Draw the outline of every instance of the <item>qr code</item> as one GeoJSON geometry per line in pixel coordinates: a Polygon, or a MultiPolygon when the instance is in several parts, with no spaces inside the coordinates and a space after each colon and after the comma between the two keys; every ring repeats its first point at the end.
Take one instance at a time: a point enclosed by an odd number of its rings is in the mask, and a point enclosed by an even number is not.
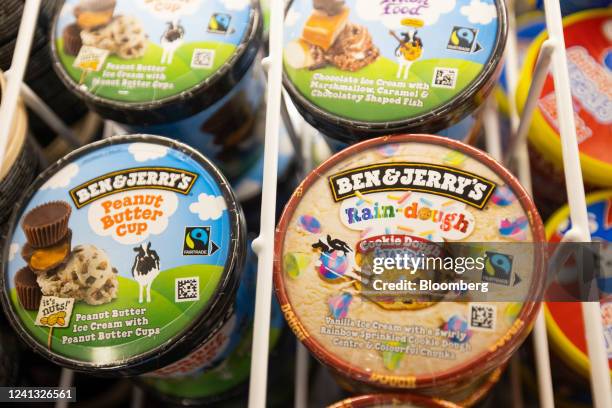
{"type": "Polygon", "coordinates": [[[432,87],[442,88],[453,89],[455,88],[458,74],[458,69],[454,68],[444,68],[436,67],[434,73],[432,87]]]}
{"type": "Polygon", "coordinates": [[[495,330],[496,314],[496,305],[478,304],[470,304],[469,307],[470,316],[469,321],[469,326],[476,330],[484,330],[493,331],[495,330]]]}
{"type": "Polygon", "coordinates": [[[175,279],[175,302],[180,302],[195,301],[199,300],[199,277],[192,277],[188,278],[179,278],[175,279]]]}
{"type": "Polygon", "coordinates": [[[194,49],[192,56],[191,67],[196,68],[209,69],[213,67],[215,56],[215,50],[211,49],[201,49],[197,48],[199,49],[194,49]]]}

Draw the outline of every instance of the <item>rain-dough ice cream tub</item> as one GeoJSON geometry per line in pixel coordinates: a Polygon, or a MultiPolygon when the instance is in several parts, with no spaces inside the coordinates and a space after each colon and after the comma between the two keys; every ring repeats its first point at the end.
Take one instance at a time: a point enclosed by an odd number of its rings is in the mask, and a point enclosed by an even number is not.
{"type": "MultiPolygon", "coordinates": [[[[610,368],[612,377],[612,190],[608,190],[587,195],[587,208],[592,239],[600,242],[600,271],[602,275],[598,280],[598,286],[601,293],[601,315],[610,368]]],[[[590,375],[590,363],[587,349],[583,317],[580,302],[546,302],[545,309],[547,326],[552,347],[556,355],[574,371],[588,379],[590,375]]],[[[569,215],[569,207],[565,206],[556,212],[549,220],[546,225],[546,233],[550,242],[560,242],[564,234],[571,226],[569,215]]],[[[573,282],[562,282],[571,286],[573,282]]]]}
{"type": "MultiPolygon", "coordinates": [[[[612,121],[612,97],[609,92],[612,87],[612,9],[599,9],[575,14],[564,19],[564,32],[577,135],[580,153],[580,160],[585,183],[588,187],[595,186],[612,187],[612,143],[611,125],[612,121]]],[[[530,151],[536,198],[547,202],[556,207],[565,204],[562,167],[562,156],[553,79],[550,73],[546,80],[535,111],[529,134],[530,151]]],[[[540,47],[548,35],[545,31],[534,42],[528,51],[517,91],[517,101],[519,110],[523,110],[532,78],[533,71],[540,47]]]]}
{"type": "Polygon", "coordinates": [[[451,126],[475,110],[494,87],[507,33],[506,8],[503,0],[471,2],[467,0],[442,0],[434,2],[422,0],[394,2],[388,1],[350,0],[342,1],[295,0],[289,8],[285,21],[284,84],[297,108],[307,121],[326,135],[349,143],[369,137],[411,131],[432,133],[451,126]]]}
{"type": "Polygon", "coordinates": [[[261,17],[257,1],[190,0],[67,0],[55,20],[52,42],[56,70],[67,86],[103,117],[125,125],[134,133],[158,134],[180,140],[198,149],[218,164],[231,179],[251,164],[261,152],[260,140],[252,136],[251,130],[264,93],[263,75],[257,56],[261,40],[261,17]]]}
{"type": "MultiPolygon", "coordinates": [[[[510,173],[483,152],[462,143],[430,135],[401,135],[374,139],[355,145],[337,154],[313,171],[300,185],[288,203],[277,229],[274,270],[274,282],[281,309],[294,333],[317,358],[338,374],[374,387],[413,389],[442,392],[477,376],[484,375],[505,362],[526,336],[538,309],[534,302],[453,302],[407,303],[394,299],[372,298],[359,290],[363,282],[359,266],[364,257],[363,249],[379,242],[484,242],[511,243],[544,242],[544,231],[540,218],[527,194],[510,173]],[[492,318],[483,326],[473,317],[485,310],[492,318]],[[458,181],[466,188],[454,188],[458,181]]],[[[534,299],[542,290],[543,270],[537,253],[525,251],[503,270],[508,278],[505,285],[518,285],[534,299]],[[520,282],[512,277],[520,272],[520,282]]]]}
{"type": "Polygon", "coordinates": [[[26,344],[52,361],[68,368],[100,375],[133,375],[147,372],[157,376],[185,375],[222,360],[238,343],[242,334],[235,329],[242,326],[243,314],[234,304],[246,253],[246,233],[242,212],[225,178],[210,161],[188,146],[158,136],[135,135],[112,138],[86,146],[68,155],[41,174],[16,205],[2,259],[2,303],[9,320],[26,344]]]}

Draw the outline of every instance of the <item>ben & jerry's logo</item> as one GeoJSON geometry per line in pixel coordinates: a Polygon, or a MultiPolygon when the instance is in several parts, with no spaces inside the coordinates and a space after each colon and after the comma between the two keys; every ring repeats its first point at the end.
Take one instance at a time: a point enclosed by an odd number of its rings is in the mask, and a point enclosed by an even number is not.
{"type": "Polygon", "coordinates": [[[195,173],[180,169],[161,167],[142,167],[128,169],[106,174],[82,184],[69,191],[70,195],[75,205],[79,209],[96,200],[106,196],[124,191],[143,189],[155,189],[171,191],[185,195],[189,194],[190,191],[198,177],[195,173]]]}
{"type": "Polygon", "coordinates": [[[497,184],[473,173],[444,166],[421,163],[405,163],[399,162],[373,165],[356,168],[333,175],[329,177],[330,188],[336,203],[361,194],[389,191],[413,191],[430,193],[455,199],[476,208],[481,209],[485,207],[497,184]]]}

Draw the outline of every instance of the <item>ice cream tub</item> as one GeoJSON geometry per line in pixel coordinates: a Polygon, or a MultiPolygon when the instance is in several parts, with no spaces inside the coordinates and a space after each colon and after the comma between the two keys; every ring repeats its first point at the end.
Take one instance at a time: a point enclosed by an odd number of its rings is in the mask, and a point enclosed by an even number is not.
{"type": "Polygon", "coordinates": [[[350,143],[370,137],[411,131],[433,133],[453,125],[474,111],[491,91],[497,78],[507,33],[506,6],[503,0],[472,1],[464,0],[435,2],[420,0],[398,2],[358,0],[335,1],[297,0],[289,8],[285,21],[284,84],[297,108],[307,121],[328,136],[350,143]]]}
{"type": "Polygon", "coordinates": [[[237,289],[246,256],[246,229],[242,212],[226,179],[210,161],[190,147],[162,137],[145,135],[112,137],[78,149],[50,167],[37,178],[16,205],[5,243],[1,278],[3,307],[11,323],[27,345],[55,363],[76,370],[102,375],[146,375],[170,377],[185,375],[221,362],[239,343],[245,315],[235,306],[237,289]]]}
{"type": "Polygon", "coordinates": [[[460,406],[448,401],[424,397],[422,396],[402,393],[404,394],[375,394],[365,395],[349,398],[329,406],[328,408],[417,408],[459,408],[460,406]]]}
{"type": "MultiPolygon", "coordinates": [[[[241,332],[243,334],[237,347],[223,360],[215,366],[200,370],[189,375],[173,378],[139,378],[138,384],[149,392],[153,393],[157,399],[175,406],[201,406],[228,399],[244,390],[250,372],[253,320],[255,301],[255,291],[257,271],[257,257],[248,245],[248,256],[243,274],[237,294],[235,308],[242,311],[245,316],[242,323],[246,326],[241,332]]],[[[270,327],[270,349],[274,348],[280,337],[284,321],[277,303],[273,302],[270,327]]]]}
{"type": "MultiPolygon", "coordinates": [[[[477,112],[466,117],[457,123],[448,128],[440,130],[435,134],[438,136],[447,137],[451,139],[474,145],[478,138],[482,129],[482,110],[478,110],[477,112]]],[[[338,152],[347,147],[349,145],[336,139],[324,136],[332,151],[338,152]]]]}
{"type": "Polygon", "coordinates": [[[253,137],[251,131],[264,94],[264,78],[257,55],[261,42],[262,19],[257,1],[195,0],[67,0],[56,18],[52,35],[54,67],[67,86],[105,119],[110,119],[124,125],[133,133],[156,134],[173,138],[192,145],[221,166],[226,175],[231,178],[253,163],[261,151],[260,140],[253,137]]]}
{"type": "MultiPolygon", "coordinates": [[[[363,290],[374,278],[365,272],[366,249],[373,247],[384,255],[394,243],[493,243],[544,242],[544,229],[534,205],[514,177],[499,164],[478,149],[441,137],[426,135],[399,135],[374,139],[352,146],[330,158],[311,173],[296,190],[287,205],[277,229],[274,268],[274,284],[281,308],[290,327],[312,354],[337,374],[376,388],[399,389],[417,389],[421,392],[445,392],[501,366],[527,335],[538,308],[534,302],[494,301],[490,302],[406,300],[393,297],[376,296],[363,290]],[[473,317],[486,310],[490,318],[484,326],[473,317]],[[456,189],[450,185],[459,181],[470,189],[456,189]]],[[[522,254],[490,253],[507,261],[503,270],[507,279],[497,284],[521,288],[535,298],[541,294],[544,272],[539,253],[527,250],[522,254]]]]}
{"type": "MultiPolygon", "coordinates": [[[[18,99],[13,120],[10,126],[9,136],[5,150],[4,157],[0,166],[0,225],[6,223],[13,209],[15,201],[19,198],[24,185],[28,185],[35,177],[38,170],[38,164],[39,160],[30,144],[27,140],[28,122],[26,111],[22,101],[18,99]]],[[[0,71],[0,100],[6,88],[6,82],[3,73],[0,71]]],[[[0,226],[0,245],[2,238],[2,229],[0,226]]]]}
{"type": "MultiPolygon", "coordinates": [[[[559,0],[561,11],[564,16],[590,9],[599,8],[603,8],[611,6],[609,0],[559,0]]],[[[544,4],[543,0],[536,0],[535,4],[539,10],[544,10],[544,4]]]]}
{"type": "MultiPolygon", "coordinates": [[[[593,241],[599,242],[600,276],[597,281],[601,299],[600,303],[602,323],[608,355],[608,360],[612,375],[612,190],[591,193],[587,197],[587,207],[590,231],[593,241]]],[[[586,379],[590,378],[590,363],[587,349],[583,316],[580,303],[574,302],[547,302],[545,306],[546,321],[551,344],[557,355],[569,368],[582,375],[586,379]]],[[[546,225],[546,233],[550,242],[560,242],[564,235],[571,226],[569,207],[565,206],[557,211],[549,220],[546,225]]],[[[577,282],[560,280],[560,283],[570,289],[577,287],[577,282]]]]}
{"type": "MultiPolygon", "coordinates": [[[[597,9],[572,15],[563,19],[568,68],[573,101],[576,132],[580,153],[580,160],[585,183],[589,186],[612,186],[612,178],[608,176],[612,170],[612,156],[610,143],[612,116],[612,98],[609,92],[612,82],[612,40],[610,27],[612,23],[612,9],[597,9]]],[[[545,81],[537,106],[529,133],[529,140],[534,171],[542,175],[542,179],[555,181],[554,186],[557,191],[562,191],[562,154],[558,123],[558,115],[552,75],[549,74],[545,81]]],[[[524,108],[539,50],[548,35],[544,32],[534,41],[527,54],[517,92],[517,101],[520,112],[524,108]]],[[[544,188],[546,183],[541,184],[535,189],[544,188]]]]}

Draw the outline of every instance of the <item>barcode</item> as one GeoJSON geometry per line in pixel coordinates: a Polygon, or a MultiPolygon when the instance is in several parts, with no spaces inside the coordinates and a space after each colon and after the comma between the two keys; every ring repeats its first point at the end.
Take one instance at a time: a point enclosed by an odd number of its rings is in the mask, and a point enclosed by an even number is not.
{"type": "Polygon", "coordinates": [[[189,278],[179,278],[175,279],[175,302],[195,301],[199,300],[199,277],[191,277],[189,278]]]}
{"type": "Polygon", "coordinates": [[[209,49],[194,49],[192,56],[191,67],[194,68],[198,68],[209,69],[213,67],[215,55],[215,50],[209,49]]]}
{"type": "Polygon", "coordinates": [[[456,84],[458,73],[458,69],[454,68],[447,68],[435,67],[432,85],[434,87],[452,89],[456,88],[456,84]]]}
{"type": "Polygon", "coordinates": [[[470,310],[469,317],[470,315],[469,324],[471,328],[483,330],[488,330],[492,331],[495,330],[496,314],[496,306],[492,305],[474,303],[469,305],[470,310]]]}

